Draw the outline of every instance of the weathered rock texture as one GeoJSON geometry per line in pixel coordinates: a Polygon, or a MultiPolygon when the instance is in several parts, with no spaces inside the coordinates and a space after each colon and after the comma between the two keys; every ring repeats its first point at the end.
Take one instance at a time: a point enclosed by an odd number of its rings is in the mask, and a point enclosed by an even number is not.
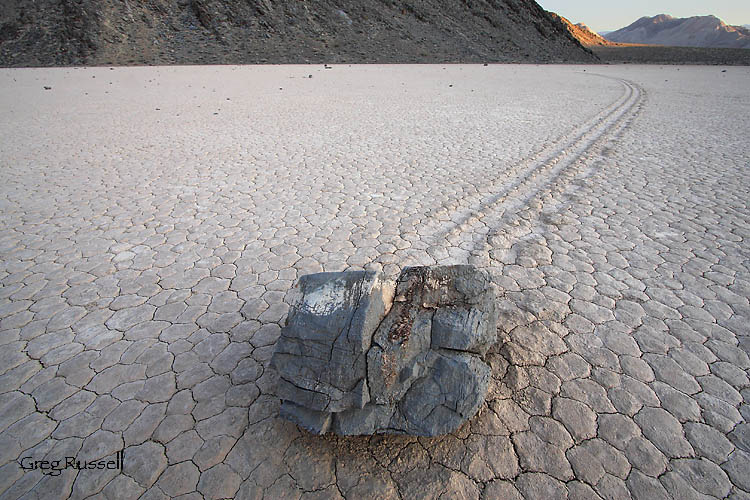
{"type": "Polygon", "coordinates": [[[364,271],[312,274],[301,277],[296,288],[297,292],[271,362],[279,375],[278,396],[282,398],[281,415],[314,433],[333,432],[344,435],[392,433],[432,436],[450,433],[475,414],[483,403],[489,383],[490,367],[482,360],[487,351],[496,341],[495,292],[485,273],[471,266],[406,267],[395,283],[374,272],[364,271]]]}
{"type": "Polygon", "coordinates": [[[273,1],[185,0],[6,0],[0,10],[0,66],[33,66],[123,64],[355,63],[520,62],[597,62],[597,57],[583,47],[533,0],[483,0],[469,3],[438,0],[410,0],[399,2],[387,0],[277,0],[273,1]]]}

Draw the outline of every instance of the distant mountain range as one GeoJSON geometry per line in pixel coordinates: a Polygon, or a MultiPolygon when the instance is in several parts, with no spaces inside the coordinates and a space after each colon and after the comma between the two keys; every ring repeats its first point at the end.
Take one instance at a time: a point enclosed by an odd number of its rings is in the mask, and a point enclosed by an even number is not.
{"type": "Polygon", "coordinates": [[[605,34],[607,40],[620,43],[649,44],[657,45],[699,47],[744,48],[750,49],[750,31],[747,27],[726,25],[721,19],[714,16],[699,16],[687,18],[675,18],[665,14],[652,17],[643,17],[627,27],[605,34]]]}

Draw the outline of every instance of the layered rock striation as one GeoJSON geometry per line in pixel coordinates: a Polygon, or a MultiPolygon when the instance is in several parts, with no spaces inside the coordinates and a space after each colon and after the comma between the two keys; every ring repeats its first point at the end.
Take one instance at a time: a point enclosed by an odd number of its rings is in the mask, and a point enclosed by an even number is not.
{"type": "Polygon", "coordinates": [[[490,368],[484,361],[485,354],[496,341],[495,291],[485,272],[470,266],[406,267],[394,283],[377,272],[363,271],[311,274],[299,278],[286,324],[277,343],[271,364],[279,376],[277,394],[282,400],[281,415],[313,433],[322,434],[330,431],[342,435],[390,433],[432,436],[450,433],[475,414],[483,404],[490,378],[490,368]]]}

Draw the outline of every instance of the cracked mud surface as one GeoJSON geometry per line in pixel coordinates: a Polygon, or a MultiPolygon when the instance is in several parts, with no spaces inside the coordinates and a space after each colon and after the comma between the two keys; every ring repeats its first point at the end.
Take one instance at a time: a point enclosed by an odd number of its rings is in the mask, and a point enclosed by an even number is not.
{"type": "Polygon", "coordinates": [[[0,70],[0,174],[0,497],[4,498],[571,498],[750,498],[750,327],[750,236],[747,68],[656,67],[410,66],[333,67],[280,66],[106,69],[0,70]],[[311,436],[280,419],[269,360],[287,309],[285,293],[301,273],[369,268],[396,274],[399,266],[468,263],[487,269],[504,294],[499,297],[501,340],[490,355],[493,377],[485,409],[455,433],[440,438],[311,436]],[[66,470],[56,477],[19,467],[20,458],[97,460],[125,449],[123,470],[66,470]]]}

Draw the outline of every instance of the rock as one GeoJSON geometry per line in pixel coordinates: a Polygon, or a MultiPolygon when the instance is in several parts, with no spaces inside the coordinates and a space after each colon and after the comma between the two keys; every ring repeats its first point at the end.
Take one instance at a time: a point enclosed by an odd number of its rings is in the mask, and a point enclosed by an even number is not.
{"type": "Polygon", "coordinates": [[[277,394],[282,400],[280,415],[318,435],[331,431],[341,435],[392,433],[432,436],[450,433],[475,414],[483,403],[488,388],[491,370],[483,358],[496,339],[495,293],[487,275],[471,266],[406,267],[394,283],[378,273],[370,271],[323,273],[302,276],[297,283],[286,324],[276,345],[271,364],[279,376],[277,394]]]}
{"type": "Polygon", "coordinates": [[[393,289],[374,272],[358,271],[343,273],[320,273],[302,276],[296,287],[300,294],[287,317],[287,323],[277,343],[271,364],[281,376],[276,393],[283,399],[313,411],[339,412],[351,408],[362,408],[369,400],[367,381],[367,353],[374,334],[392,300],[393,289]]]}

